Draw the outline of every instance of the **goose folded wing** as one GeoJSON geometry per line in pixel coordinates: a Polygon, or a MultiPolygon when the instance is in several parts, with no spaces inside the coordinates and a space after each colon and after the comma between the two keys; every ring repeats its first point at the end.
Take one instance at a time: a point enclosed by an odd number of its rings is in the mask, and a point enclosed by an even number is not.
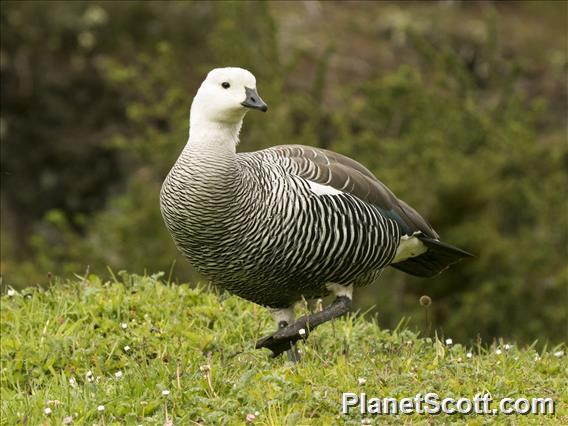
{"type": "Polygon", "coordinates": [[[283,163],[288,166],[291,172],[305,179],[318,184],[330,187],[353,196],[377,208],[381,214],[394,220],[404,234],[409,235],[419,232],[430,238],[439,239],[438,235],[421,215],[406,203],[395,196],[391,190],[379,180],[365,167],[351,158],[324,149],[298,145],[284,145],[268,149],[279,158],[287,160],[283,163]]]}

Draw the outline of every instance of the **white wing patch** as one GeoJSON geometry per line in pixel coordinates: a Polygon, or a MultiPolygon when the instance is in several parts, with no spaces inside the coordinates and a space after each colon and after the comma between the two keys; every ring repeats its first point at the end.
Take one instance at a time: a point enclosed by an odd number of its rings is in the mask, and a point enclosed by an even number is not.
{"type": "Polygon", "coordinates": [[[403,261],[409,258],[418,256],[422,254],[427,251],[427,247],[415,236],[404,235],[402,236],[394,258],[391,263],[395,263],[403,261]]]}
{"type": "Polygon", "coordinates": [[[341,195],[343,192],[334,188],[330,186],[324,185],[307,180],[311,191],[315,194],[319,196],[326,195],[341,195]]]}

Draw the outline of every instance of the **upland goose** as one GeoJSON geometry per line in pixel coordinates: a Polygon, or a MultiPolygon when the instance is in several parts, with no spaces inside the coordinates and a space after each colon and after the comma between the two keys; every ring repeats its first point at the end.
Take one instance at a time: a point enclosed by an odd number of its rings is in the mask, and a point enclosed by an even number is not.
{"type": "Polygon", "coordinates": [[[177,247],[199,272],[221,288],[269,309],[279,327],[275,333],[258,341],[256,346],[269,348],[275,356],[285,351],[295,359],[294,344],[320,324],[346,313],[351,308],[353,288],[371,284],[386,266],[391,266],[413,275],[431,277],[470,254],[441,241],[430,225],[410,206],[398,198],[364,166],[345,156],[323,149],[299,145],[284,145],[247,153],[235,152],[245,112],[254,109],[266,112],[268,108],[256,91],[256,79],[249,71],[239,68],[219,68],[211,71],[200,87],[191,105],[189,140],[163,184],[160,203],[162,215],[177,247]],[[294,320],[294,306],[298,301],[323,297],[329,294],[335,295],[335,300],[323,310],[294,320]]]}

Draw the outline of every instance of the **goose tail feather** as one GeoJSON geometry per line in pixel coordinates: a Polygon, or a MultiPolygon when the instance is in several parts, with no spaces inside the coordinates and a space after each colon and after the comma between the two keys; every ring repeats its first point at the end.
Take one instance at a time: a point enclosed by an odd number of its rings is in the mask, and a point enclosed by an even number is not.
{"type": "Polygon", "coordinates": [[[452,265],[465,258],[474,256],[472,254],[449,244],[436,239],[421,235],[417,238],[429,249],[422,254],[397,263],[391,264],[390,266],[412,275],[422,277],[434,277],[452,265]]]}

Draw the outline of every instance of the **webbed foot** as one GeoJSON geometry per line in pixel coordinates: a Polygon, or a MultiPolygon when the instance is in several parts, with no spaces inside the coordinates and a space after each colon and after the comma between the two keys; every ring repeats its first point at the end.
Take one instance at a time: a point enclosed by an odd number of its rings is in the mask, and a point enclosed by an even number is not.
{"type": "Polygon", "coordinates": [[[307,338],[309,334],[309,329],[307,326],[308,317],[301,317],[292,324],[284,326],[274,333],[258,340],[255,347],[257,349],[266,348],[272,351],[271,357],[276,357],[288,350],[288,356],[291,361],[297,362],[300,358],[300,357],[295,344],[298,340],[307,338]]]}

